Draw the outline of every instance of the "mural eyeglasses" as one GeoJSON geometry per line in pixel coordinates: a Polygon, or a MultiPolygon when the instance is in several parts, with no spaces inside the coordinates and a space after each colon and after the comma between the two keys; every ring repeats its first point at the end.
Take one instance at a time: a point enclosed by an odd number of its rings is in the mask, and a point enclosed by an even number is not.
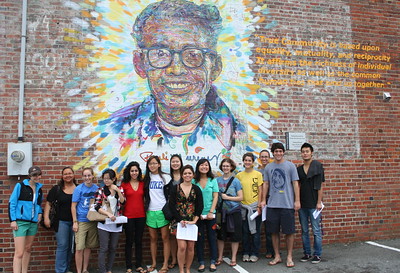
{"type": "Polygon", "coordinates": [[[154,48],[144,48],[147,52],[146,54],[150,64],[153,68],[162,69],[169,67],[171,64],[175,53],[179,55],[179,59],[186,67],[191,68],[198,68],[204,64],[206,54],[209,54],[213,56],[217,56],[217,52],[210,49],[204,48],[187,47],[181,50],[174,50],[166,48],[152,47],[154,48]]]}

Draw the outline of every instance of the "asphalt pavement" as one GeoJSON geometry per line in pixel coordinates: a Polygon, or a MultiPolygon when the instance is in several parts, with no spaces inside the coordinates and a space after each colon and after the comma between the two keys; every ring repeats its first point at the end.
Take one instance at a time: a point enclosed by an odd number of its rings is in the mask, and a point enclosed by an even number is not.
{"type": "MultiPolygon", "coordinates": [[[[238,254],[238,266],[230,267],[226,262],[217,267],[217,273],[248,273],[260,273],[264,272],[273,273],[340,273],[400,273],[400,239],[386,240],[362,242],[347,244],[324,245],[323,250],[322,261],[316,265],[309,262],[300,262],[300,258],[303,256],[302,249],[297,249],[293,251],[295,266],[294,268],[287,268],[285,263],[286,255],[286,251],[282,250],[282,255],[283,262],[274,266],[267,265],[269,260],[263,257],[256,263],[242,262],[241,258],[238,254]]],[[[197,273],[198,263],[194,260],[191,271],[191,273],[197,273]]],[[[125,273],[125,268],[114,268],[113,273],[125,273]]],[[[179,273],[178,267],[169,270],[169,273],[179,273]]],[[[207,267],[205,272],[210,272],[207,267]]],[[[160,261],[158,271],[162,263],[160,261]]],[[[156,269],[153,273],[158,273],[156,269]]],[[[229,262],[228,258],[224,259],[229,262]]],[[[226,247],[230,247],[228,243],[226,247]]]]}

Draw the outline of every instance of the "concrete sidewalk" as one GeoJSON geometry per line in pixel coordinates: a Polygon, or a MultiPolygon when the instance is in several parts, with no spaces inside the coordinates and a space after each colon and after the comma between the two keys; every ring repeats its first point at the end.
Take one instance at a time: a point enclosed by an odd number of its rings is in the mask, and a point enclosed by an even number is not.
{"type": "MultiPolygon", "coordinates": [[[[349,273],[395,273],[400,272],[400,239],[386,240],[372,242],[381,245],[379,246],[370,244],[366,242],[360,242],[348,244],[339,244],[323,246],[323,252],[322,261],[318,264],[311,264],[311,262],[300,262],[300,259],[303,255],[302,250],[298,249],[294,250],[294,256],[295,268],[287,268],[285,262],[270,267],[268,264],[269,259],[262,258],[256,263],[245,263],[241,261],[241,255],[237,267],[232,268],[228,264],[224,263],[218,267],[217,272],[223,273],[227,272],[232,273],[238,272],[243,273],[260,273],[264,272],[273,273],[291,272],[302,273],[340,273],[344,272],[349,273]]],[[[191,273],[197,272],[198,265],[196,259],[193,263],[191,273]]],[[[113,273],[125,273],[125,268],[114,268],[113,273]]],[[[178,267],[168,271],[171,273],[179,273],[178,267]]],[[[286,255],[286,251],[282,251],[282,259],[285,261],[286,255]]],[[[158,269],[160,269],[161,264],[160,262],[158,269]]],[[[209,272],[208,267],[205,272],[209,272]]],[[[157,270],[152,272],[157,273],[157,270]]]]}

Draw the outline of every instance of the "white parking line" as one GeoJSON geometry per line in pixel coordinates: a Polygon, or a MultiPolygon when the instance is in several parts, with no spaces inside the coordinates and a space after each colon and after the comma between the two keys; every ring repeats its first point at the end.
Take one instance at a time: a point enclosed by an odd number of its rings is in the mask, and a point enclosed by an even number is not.
{"type": "MultiPolygon", "coordinates": [[[[237,265],[232,267],[232,268],[241,273],[249,273],[248,271],[243,268],[239,265],[237,263],[237,265]]],[[[229,258],[226,257],[222,259],[226,262],[224,263],[227,263],[229,265],[231,261],[229,258]]]]}
{"type": "Polygon", "coordinates": [[[384,245],[380,244],[370,241],[366,241],[366,243],[372,245],[380,247],[391,250],[395,251],[400,252],[400,249],[391,247],[384,245]]]}

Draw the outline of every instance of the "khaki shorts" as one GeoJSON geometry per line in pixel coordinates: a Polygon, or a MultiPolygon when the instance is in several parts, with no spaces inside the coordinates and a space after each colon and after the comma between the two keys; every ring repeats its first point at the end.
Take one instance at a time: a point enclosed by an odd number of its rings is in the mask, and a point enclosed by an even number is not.
{"type": "Polygon", "coordinates": [[[97,222],[78,222],[78,230],[75,234],[76,251],[77,250],[82,250],[86,248],[96,248],[98,245],[98,237],[97,222]]]}

